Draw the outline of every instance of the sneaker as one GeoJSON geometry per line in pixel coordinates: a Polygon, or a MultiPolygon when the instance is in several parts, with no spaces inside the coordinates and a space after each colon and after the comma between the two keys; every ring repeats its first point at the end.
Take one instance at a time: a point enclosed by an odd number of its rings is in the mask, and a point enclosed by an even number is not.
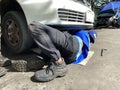
{"type": "Polygon", "coordinates": [[[67,68],[65,62],[63,61],[62,63],[52,62],[50,66],[49,66],[45,69],[40,70],[36,72],[35,73],[35,79],[39,81],[44,82],[52,80],[57,77],[61,77],[66,75],[67,71],[67,68]]]}
{"type": "Polygon", "coordinates": [[[7,70],[5,68],[1,67],[0,68],[0,77],[6,74],[7,70]]]}

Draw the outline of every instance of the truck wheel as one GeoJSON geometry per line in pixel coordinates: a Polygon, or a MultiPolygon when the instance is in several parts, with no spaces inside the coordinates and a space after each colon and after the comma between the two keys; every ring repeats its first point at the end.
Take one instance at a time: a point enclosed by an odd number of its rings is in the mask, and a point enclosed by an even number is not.
{"type": "Polygon", "coordinates": [[[21,12],[14,11],[10,11],[6,13],[2,18],[2,33],[5,44],[5,45],[10,51],[12,53],[17,54],[15,53],[20,53],[26,50],[27,49],[29,49],[32,45],[33,40],[31,39],[30,34],[26,20],[24,16],[21,12]]]}

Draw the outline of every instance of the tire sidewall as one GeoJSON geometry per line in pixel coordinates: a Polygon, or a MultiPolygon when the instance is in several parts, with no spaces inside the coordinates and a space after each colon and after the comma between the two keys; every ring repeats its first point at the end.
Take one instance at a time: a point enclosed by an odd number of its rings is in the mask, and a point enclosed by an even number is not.
{"type": "Polygon", "coordinates": [[[29,42],[30,38],[30,37],[29,33],[30,35],[28,28],[25,18],[24,18],[22,13],[14,11],[10,11],[9,13],[8,11],[2,19],[2,28],[3,28],[2,32],[7,49],[8,47],[9,49],[12,53],[20,53],[24,51],[30,47],[31,45],[30,44],[30,40],[29,42]],[[19,38],[19,42],[16,46],[10,45],[10,44],[7,39],[6,35],[7,35],[5,28],[6,28],[6,24],[5,24],[8,19],[11,19],[15,21],[19,29],[18,28],[19,32],[19,36],[20,40],[19,38]]]}
{"type": "Polygon", "coordinates": [[[117,21],[118,25],[118,29],[120,26],[120,16],[117,21]]]}

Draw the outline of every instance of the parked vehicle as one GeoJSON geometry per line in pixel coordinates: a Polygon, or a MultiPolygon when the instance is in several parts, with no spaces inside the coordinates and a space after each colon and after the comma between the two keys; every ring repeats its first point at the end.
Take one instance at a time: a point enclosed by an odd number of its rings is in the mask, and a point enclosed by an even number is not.
{"type": "Polygon", "coordinates": [[[111,26],[119,28],[120,26],[120,1],[113,1],[115,2],[110,2],[102,7],[99,12],[97,18],[96,27],[103,26],[107,27],[111,26]]]}
{"type": "Polygon", "coordinates": [[[83,2],[87,0],[3,0],[1,1],[2,9],[2,35],[4,39],[4,41],[6,45],[11,51],[13,53],[20,53],[31,47],[33,42],[30,36],[29,30],[28,27],[29,23],[33,21],[38,21],[43,24],[49,25],[53,27],[58,28],[61,30],[70,30],[85,29],[89,29],[93,27],[94,17],[94,13],[91,9],[87,1],[87,4],[84,3],[86,2],[83,2]]]}

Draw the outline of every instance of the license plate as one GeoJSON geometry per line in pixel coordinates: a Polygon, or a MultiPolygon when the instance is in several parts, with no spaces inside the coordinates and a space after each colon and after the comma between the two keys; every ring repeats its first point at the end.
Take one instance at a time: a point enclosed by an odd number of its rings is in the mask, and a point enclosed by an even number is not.
{"type": "Polygon", "coordinates": [[[86,12],[86,22],[94,22],[94,14],[91,12],[86,12]]]}

